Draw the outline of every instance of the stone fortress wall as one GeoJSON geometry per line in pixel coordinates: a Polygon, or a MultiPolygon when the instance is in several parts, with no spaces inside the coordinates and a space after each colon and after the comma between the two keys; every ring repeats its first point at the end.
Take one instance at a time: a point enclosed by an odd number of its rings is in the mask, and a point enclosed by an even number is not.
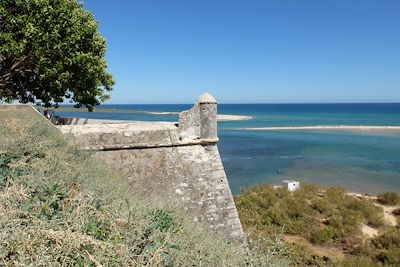
{"type": "Polygon", "coordinates": [[[218,141],[217,132],[217,101],[210,95],[206,93],[199,97],[192,109],[180,113],[178,124],[163,122],[115,122],[84,119],[68,119],[63,121],[70,125],[56,126],[64,133],[73,135],[77,143],[85,149],[95,151],[95,157],[114,169],[131,184],[133,193],[140,192],[149,197],[153,197],[182,205],[193,216],[193,220],[201,223],[226,237],[242,237],[243,233],[238,215],[217,146],[218,141]]]}

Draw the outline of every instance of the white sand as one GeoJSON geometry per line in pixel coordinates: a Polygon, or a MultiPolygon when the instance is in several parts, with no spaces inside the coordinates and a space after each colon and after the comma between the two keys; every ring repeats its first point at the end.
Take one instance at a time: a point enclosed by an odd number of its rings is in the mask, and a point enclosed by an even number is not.
{"type": "Polygon", "coordinates": [[[397,226],[397,219],[393,212],[395,209],[400,208],[399,206],[387,206],[376,204],[377,205],[383,208],[384,212],[384,217],[387,223],[391,226],[397,226]]]}
{"type": "Polygon", "coordinates": [[[232,115],[229,115],[219,114],[217,116],[217,120],[220,121],[241,121],[250,120],[253,118],[250,116],[232,115]]]}
{"type": "MultiPolygon", "coordinates": [[[[250,120],[253,118],[250,116],[234,115],[218,114],[217,116],[217,120],[220,121],[239,121],[250,120]]],[[[177,112],[147,112],[145,111],[141,113],[152,115],[178,115],[181,113],[177,112]]]]}
{"type": "Polygon", "coordinates": [[[400,131],[400,126],[355,126],[339,125],[325,126],[321,125],[319,126],[305,126],[283,127],[271,127],[249,128],[243,128],[240,130],[253,131],[286,131],[307,130],[328,130],[351,131],[355,130],[360,131],[400,131]]]}
{"type": "Polygon", "coordinates": [[[372,238],[378,235],[378,230],[369,226],[364,223],[362,223],[361,227],[363,234],[365,234],[367,237],[372,238]]]}
{"type": "Polygon", "coordinates": [[[177,112],[154,112],[144,111],[140,111],[142,112],[138,112],[140,113],[152,115],[178,115],[181,113],[177,112]]]}

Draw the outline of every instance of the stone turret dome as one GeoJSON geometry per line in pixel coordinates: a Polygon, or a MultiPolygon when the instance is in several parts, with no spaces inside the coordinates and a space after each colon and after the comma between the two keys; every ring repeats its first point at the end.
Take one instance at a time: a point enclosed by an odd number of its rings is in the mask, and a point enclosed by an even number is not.
{"type": "Polygon", "coordinates": [[[214,103],[216,104],[217,102],[215,98],[210,94],[206,92],[206,93],[203,94],[198,98],[197,102],[200,103],[214,103]]]}

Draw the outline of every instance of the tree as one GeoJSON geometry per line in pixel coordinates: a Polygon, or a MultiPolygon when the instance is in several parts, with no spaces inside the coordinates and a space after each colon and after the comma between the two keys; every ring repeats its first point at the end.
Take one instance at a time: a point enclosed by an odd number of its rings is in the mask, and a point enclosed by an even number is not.
{"type": "Polygon", "coordinates": [[[90,110],[109,98],[107,92],[111,91],[114,83],[111,75],[106,70],[107,66],[104,58],[106,49],[105,41],[98,31],[97,23],[91,14],[83,9],[82,5],[75,0],[0,0],[0,100],[8,102],[16,100],[22,103],[34,103],[48,107],[55,106],[67,99],[77,107],[85,106],[90,110]]]}

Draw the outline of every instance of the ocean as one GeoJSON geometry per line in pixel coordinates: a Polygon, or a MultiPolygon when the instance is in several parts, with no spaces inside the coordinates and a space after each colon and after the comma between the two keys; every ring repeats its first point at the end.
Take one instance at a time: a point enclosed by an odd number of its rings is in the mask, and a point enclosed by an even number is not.
{"type": "MultiPolygon", "coordinates": [[[[247,187],[266,183],[279,184],[285,179],[313,182],[322,185],[337,185],[356,192],[373,194],[385,191],[400,192],[400,131],[366,131],[310,130],[250,131],[243,128],[266,127],[323,126],[335,125],[400,126],[400,104],[218,104],[218,114],[244,115],[254,117],[249,121],[218,122],[218,128],[220,141],[218,146],[233,194],[238,194],[247,187]]],[[[132,110],[154,112],[178,112],[191,108],[193,104],[181,105],[171,105],[103,105],[97,109],[115,109],[116,112],[100,113],[56,112],[63,117],[76,117],[123,120],[164,121],[178,121],[178,116],[174,114],[163,115],[136,113],[118,113],[118,110],[132,110]]]]}

